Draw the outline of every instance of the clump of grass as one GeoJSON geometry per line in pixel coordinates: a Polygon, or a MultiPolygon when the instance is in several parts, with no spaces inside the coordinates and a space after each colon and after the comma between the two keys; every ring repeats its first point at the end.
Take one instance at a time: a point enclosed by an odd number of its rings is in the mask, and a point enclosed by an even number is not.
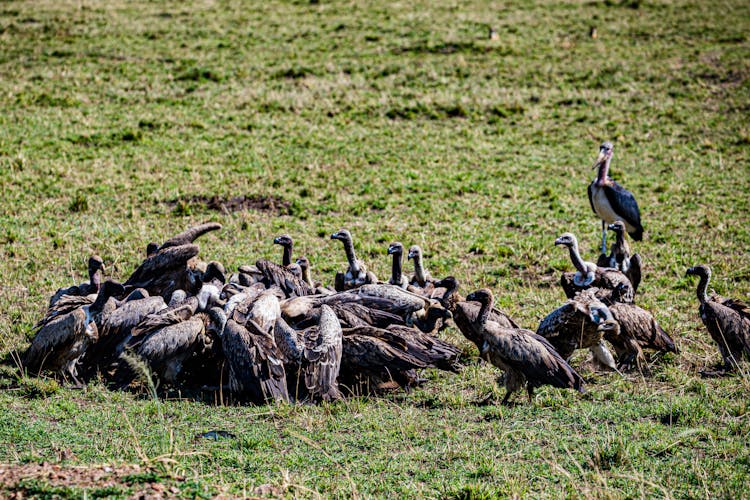
{"type": "Polygon", "coordinates": [[[40,377],[23,376],[18,379],[18,385],[23,395],[28,398],[46,398],[56,393],[60,390],[60,385],[55,379],[40,377]]]}
{"type": "Polygon", "coordinates": [[[79,192],[75,194],[68,207],[70,212],[76,213],[87,212],[89,208],[88,199],[85,193],[79,192]]]}

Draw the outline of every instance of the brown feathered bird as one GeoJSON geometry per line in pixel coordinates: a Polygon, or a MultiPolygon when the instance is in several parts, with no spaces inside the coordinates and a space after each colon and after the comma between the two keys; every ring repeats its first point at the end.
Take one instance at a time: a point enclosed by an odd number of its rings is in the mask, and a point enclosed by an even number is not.
{"type": "Polygon", "coordinates": [[[723,359],[724,369],[729,370],[735,369],[742,358],[750,359],[750,312],[745,304],[737,300],[721,297],[717,295],[708,296],[707,289],[712,274],[710,268],[705,265],[699,265],[688,269],[686,275],[694,275],[700,278],[697,290],[698,299],[700,303],[699,310],[701,318],[706,328],[718,347],[723,359]]]}
{"type": "Polygon", "coordinates": [[[61,288],[56,291],[50,299],[49,303],[49,307],[54,306],[64,295],[73,296],[85,296],[98,293],[101,282],[101,276],[105,269],[103,259],[97,255],[92,255],[88,261],[88,270],[89,282],[78,285],[65,288],[61,288]]]}
{"type": "Polygon", "coordinates": [[[78,387],[82,384],[77,377],[77,362],[91,344],[98,339],[98,329],[96,325],[97,316],[101,314],[111,297],[122,296],[125,291],[124,287],[118,283],[106,281],[102,286],[93,304],[82,306],[67,313],[56,317],[40,327],[27,350],[22,357],[23,365],[29,372],[52,371],[64,376],[70,376],[78,387]]]}
{"type": "Polygon", "coordinates": [[[506,372],[505,385],[507,392],[501,404],[507,404],[512,393],[526,385],[529,401],[532,400],[534,388],[544,385],[550,385],[561,388],[571,388],[583,392],[583,379],[556,351],[547,340],[531,331],[523,329],[504,328],[489,320],[493,299],[492,291],[485,289],[480,289],[467,296],[467,300],[481,302],[481,309],[477,319],[478,341],[477,345],[481,357],[506,372]]]}
{"type": "Polygon", "coordinates": [[[633,303],[635,290],[627,277],[620,271],[610,268],[602,268],[591,262],[583,261],[579,252],[577,238],[571,233],[565,233],[555,240],[554,244],[568,247],[571,260],[577,271],[561,274],[561,284],[567,297],[571,299],[580,291],[590,288],[597,288],[597,297],[607,305],[617,302],[633,303]]]}
{"type": "Polygon", "coordinates": [[[336,291],[345,291],[366,284],[370,284],[377,283],[377,278],[373,273],[368,271],[363,261],[356,258],[351,232],[345,229],[341,230],[331,235],[331,239],[336,239],[342,241],[348,262],[348,267],[346,273],[337,273],[335,280],[335,287],[336,291]]]}

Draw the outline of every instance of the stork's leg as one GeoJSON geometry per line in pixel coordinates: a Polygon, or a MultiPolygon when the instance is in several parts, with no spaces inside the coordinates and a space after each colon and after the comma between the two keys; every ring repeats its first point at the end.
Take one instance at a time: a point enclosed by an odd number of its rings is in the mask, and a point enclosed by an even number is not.
{"type": "Polygon", "coordinates": [[[606,254],[607,250],[606,244],[607,226],[606,222],[602,219],[602,247],[601,252],[602,254],[606,254]]]}

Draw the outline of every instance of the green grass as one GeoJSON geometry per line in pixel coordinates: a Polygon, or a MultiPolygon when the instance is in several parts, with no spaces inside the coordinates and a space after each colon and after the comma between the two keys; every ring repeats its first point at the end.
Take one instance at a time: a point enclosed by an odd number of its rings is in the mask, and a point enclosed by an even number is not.
{"type": "MultiPolygon", "coordinates": [[[[100,253],[114,278],[125,278],[141,261],[148,241],[161,241],[194,223],[216,219],[225,229],[200,239],[203,258],[223,261],[228,268],[281,254],[271,240],[288,231],[313,264],[315,276],[327,282],[346,264],[342,250],[328,236],[343,225],[353,232],[359,254],[381,276],[388,275],[387,245],[394,240],[423,246],[433,275],[456,274],[466,291],[489,285],[504,308],[530,329],[563,300],[558,272],[571,269],[566,253],[551,244],[562,231],[577,233],[587,259],[595,258],[600,226],[585,196],[599,142],[616,143],[611,175],[637,195],[647,234],[636,246],[648,265],[638,299],[676,339],[682,353],[656,362],[650,378],[596,375],[581,369],[590,380],[587,395],[543,388],[532,405],[477,407],[471,403],[493,388],[496,369],[471,363],[459,376],[428,372],[429,384],[411,393],[319,407],[224,407],[187,400],[154,401],[93,386],[78,392],[6,373],[0,380],[0,463],[59,462],[71,466],[139,463],[187,497],[215,494],[243,495],[266,483],[288,496],[529,497],[740,497],[750,485],[748,378],[701,379],[697,372],[720,359],[698,317],[693,283],[683,277],[686,268],[699,262],[713,265],[716,291],[742,300],[750,297],[750,124],[750,6],[745,2],[650,1],[424,2],[141,2],[0,2],[0,256],[0,353],[22,350],[54,289],[83,281],[88,254],[100,253]],[[209,210],[189,200],[236,197],[275,200],[265,209],[226,213],[209,210]],[[213,429],[230,430],[236,440],[206,441],[194,435],[213,429]],[[500,41],[487,39],[489,25],[498,30],[500,41]]],[[[111,490],[29,482],[27,491],[41,497],[128,495],[139,489],[136,481],[111,490]]],[[[454,329],[446,335],[475,353],[454,329]]]]}

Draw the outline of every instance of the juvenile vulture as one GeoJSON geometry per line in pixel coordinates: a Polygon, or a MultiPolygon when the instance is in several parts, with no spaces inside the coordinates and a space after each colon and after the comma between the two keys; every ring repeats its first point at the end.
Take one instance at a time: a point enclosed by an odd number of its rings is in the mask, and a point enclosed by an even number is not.
{"type": "Polygon", "coordinates": [[[599,327],[606,319],[613,317],[605,304],[597,298],[595,289],[589,289],[578,293],[563,305],[546,316],[540,323],[536,333],[549,341],[563,358],[567,361],[576,349],[589,348],[597,361],[611,369],[617,371],[617,367],[614,358],[603,341],[604,329],[599,327]]]}
{"type": "MultiPolygon", "coordinates": [[[[455,277],[449,276],[435,283],[435,287],[445,288],[446,292],[440,300],[444,307],[452,314],[452,318],[456,326],[463,335],[469,340],[476,343],[478,339],[479,334],[477,321],[481,307],[479,302],[463,300],[457,292],[459,284],[455,277]]],[[[516,322],[504,312],[493,306],[489,313],[489,320],[495,322],[500,326],[506,328],[519,328],[516,322]]]]}
{"type": "Polygon", "coordinates": [[[554,244],[568,247],[571,260],[577,271],[573,272],[563,273],[561,277],[561,284],[565,293],[568,298],[573,298],[577,292],[590,288],[597,288],[597,297],[606,304],[618,302],[632,303],[635,293],[632,285],[626,276],[618,270],[609,268],[601,268],[591,262],[583,261],[580,255],[576,237],[570,233],[565,233],[555,240],[554,244]]]}
{"type": "Polygon", "coordinates": [[[343,229],[331,235],[331,239],[336,239],[342,241],[348,262],[348,267],[346,273],[337,273],[335,279],[335,287],[336,291],[345,291],[366,284],[377,283],[377,278],[372,272],[368,272],[366,267],[362,261],[357,259],[355,253],[351,234],[347,229],[343,229]]]}
{"type": "Polygon", "coordinates": [[[710,267],[703,264],[687,269],[686,275],[694,275],[700,278],[697,289],[697,295],[700,303],[699,312],[702,320],[707,330],[718,347],[723,359],[723,369],[728,370],[735,369],[742,358],[750,359],[750,312],[745,304],[740,301],[715,295],[707,296],[707,289],[712,274],[710,267]]]}
{"type": "Polygon", "coordinates": [[[597,214],[602,221],[602,253],[606,253],[606,237],[607,225],[619,220],[624,222],[627,231],[634,240],[639,241],[643,238],[643,229],[638,205],[633,194],[607,176],[613,152],[613,144],[605,141],[600,147],[599,155],[593,167],[598,169],[598,175],[588,187],[588,196],[592,210],[597,214]]]}
{"type": "Polygon", "coordinates": [[[87,349],[98,337],[98,329],[95,321],[100,316],[112,297],[124,295],[124,287],[118,283],[107,280],[102,286],[94,302],[53,318],[42,326],[36,333],[29,347],[22,357],[24,367],[30,372],[52,371],[65,376],[69,375],[77,386],[82,385],[77,376],[77,362],[87,349]]]}
{"type": "Polygon", "coordinates": [[[423,288],[427,286],[428,282],[432,280],[430,274],[424,265],[422,250],[418,245],[413,245],[409,250],[407,258],[409,259],[413,259],[415,271],[410,281],[411,285],[423,288]]]}
{"type": "Polygon", "coordinates": [[[491,291],[487,289],[480,289],[467,296],[467,300],[480,302],[481,308],[476,323],[477,337],[480,356],[505,372],[505,385],[507,392],[501,404],[507,404],[512,393],[526,385],[529,401],[532,400],[534,388],[544,385],[549,385],[561,388],[570,388],[583,392],[583,379],[556,351],[547,340],[531,331],[523,329],[505,328],[489,320],[493,299],[491,291]]]}
{"type": "Polygon", "coordinates": [[[97,255],[92,255],[88,261],[88,270],[89,282],[66,288],[61,288],[56,291],[50,299],[49,303],[49,307],[54,306],[64,295],[80,297],[98,293],[101,282],[101,274],[106,270],[102,258],[97,255]]]}
{"type": "Polygon", "coordinates": [[[283,247],[282,262],[282,266],[287,267],[292,264],[293,240],[288,234],[284,234],[274,238],[273,243],[279,245],[283,247]]]}
{"type": "Polygon", "coordinates": [[[401,242],[392,242],[388,248],[388,254],[392,256],[392,269],[391,276],[388,281],[388,284],[397,286],[403,289],[406,289],[409,283],[408,279],[403,273],[403,269],[402,264],[404,248],[401,242]]]}
{"type": "Polygon", "coordinates": [[[641,280],[641,275],[642,261],[640,255],[636,253],[631,256],[630,252],[630,248],[626,240],[626,232],[624,223],[621,221],[617,221],[609,225],[608,229],[615,232],[616,238],[610,249],[610,255],[601,254],[597,264],[600,267],[607,267],[616,269],[624,273],[628,278],[633,286],[634,292],[636,291],[641,280]]]}

